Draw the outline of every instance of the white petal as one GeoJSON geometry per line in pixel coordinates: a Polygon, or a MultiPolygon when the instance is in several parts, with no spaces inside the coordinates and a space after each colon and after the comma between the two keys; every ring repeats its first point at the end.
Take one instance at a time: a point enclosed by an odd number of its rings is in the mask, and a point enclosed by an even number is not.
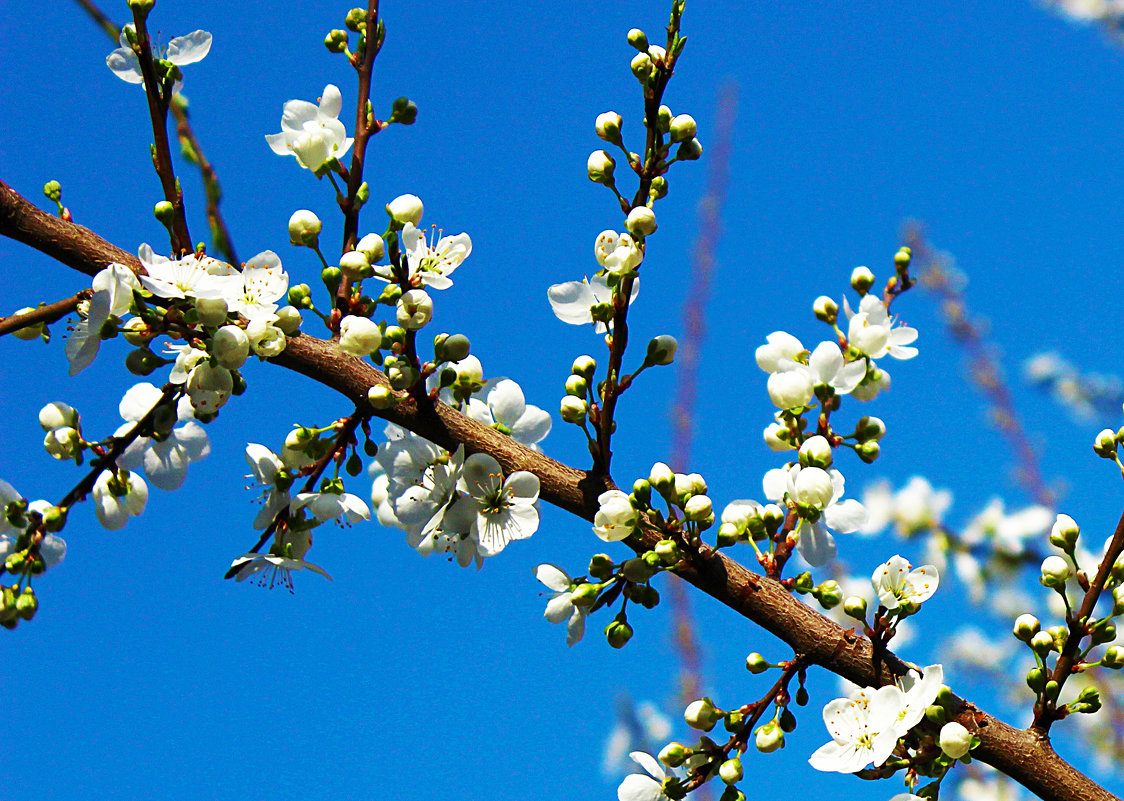
{"type": "Polygon", "coordinates": [[[568,590],[571,583],[571,579],[566,573],[556,566],[548,563],[538,565],[534,570],[535,577],[546,586],[553,591],[558,592],[564,592],[568,590]]]}
{"type": "Polygon", "coordinates": [[[167,48],[167,60],[179,66],[196,63],[204,58],[209,52],[212,42],[212,35],[208,32],[201,30],[197,30],[189,34],[172,39],[167,48]]]}
{"type": "Polygon", "coordinates": [[[342,96],[338,87],[332,84],[328,84],[323,91],[318,110],[319,116],[326,116],[334,119],[338,117],[342,107],[342,96]]]}
{"type": "Polygon", "coordinates": [[[138,59],[130,48],[120,48],[112,52],[106,59],[107,65],[116,76],[129,83],[136,84],[143,83],[143,77],[140,70],[138,59]]]}
{"type": "Polygon", "coordinates": [[[592,322],[590,307],[597,302],[588,283],[584,280],[567,282],[551,286],[548,290],[548,298],[555,315],[563,322],[576,325],[587,324],[592,322]]]}

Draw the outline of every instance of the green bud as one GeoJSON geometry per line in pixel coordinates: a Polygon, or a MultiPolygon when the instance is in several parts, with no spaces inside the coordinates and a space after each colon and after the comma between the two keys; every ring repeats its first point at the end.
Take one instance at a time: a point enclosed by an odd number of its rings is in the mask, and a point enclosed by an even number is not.
{"type": "Polygon", "coordinates": [[[947,713],[944,707],[936,704],[926,707],[925,716],[928,721],[935,725],[940,726],[947,722],[947,713]]]}
{"type": "Polygon", "coordinates": [[[324,45],[331,53],[343,53],[347,51],[348,45],[348,34],[346,30],[334,29],[329,31],[324,40],[324,45]]]}
{"type": "Polygon", "coordinates": [[[155,0],[128,0],[128,5],[131,10],[138,11],[146,15],[154,6],[155,0]]]}
{"type": "Polygon", "coordinates": [[[365,29],[366,25],[366,9],[357,7],[350,10],[345,17],[344,24],[350,31],[359,32],[365,29]]]}
{"type": "Polygon", "coordinates": [[[67,519],[67,509],[64,507],[51,506],[43,515],[43,525],[45,530],[50,533],[55,533],[62,530],[65,527],[67,519]]]}
{"type": "Polygon", "coordinates": [[[368,391],[368,400],[375,409],[380,410],[388,409],[397,402],[393,393],[389,388],[382,386],[372,386],[368,391]]]}
{"type": "Polygon", "coordinates": [[[679,742],[671,742],[665,746],[659,753],[658,760],[669,767],[675,768],[681,766],[691,753],[691,750],[679,742]]]}
{"type": "Polygon", "coordinates": [[[170,227],[174,221],[175,212],[173,204],[166,200],[162,200],[155,204],[154,209],[154,216],[160,223],[166,227],[170,227]]]}
{"type": "Polygon", "coordinates": [[[813,309],[816,319],[833,325],[836,322],[838,313],[838,304],[831,298],[827,296],[820,296],[813,302],[813,309]]]}
{"type": "Polygon", "coordinates": [[[856,449],[856,453],[863,462],[869,464],[874,462],[880,454],[880,446],[878,442],[874,440],[869,440],[860,444],[856,449]]]}
{"type": "Polygon", "coordinates": [[[747,656],[745,665],[747,670],[752,674],[757,675],[762,673],[769,669],[771,666],[763,656],[757,652],[753,652],[747,656]]]}
{"type": "Polygon", "coordinates": [[[1080,528],[1070,515],[1058,514],[1056,520],[1051,529],[1049,540],[1052,545],[1066,552],[1072,551],[1079,537],[1080,528]]]}
{"type": "Polygon", "coordinates": [[[20,594],[16,600],[15,607],[18,616],[24,620],[29,621],[34,617],[38,609],[38,602],[33,590],[29,585],[20,594]]]}
{"type": "Polygon", "coordinates": [[[26,552],[22,551],[17,551],[7,556],[4,563],[4,568],[7,573],[16,574],[22,572],[26,559],[26,552]]]}
{"type": "Polygon", "coordinates": [[[311,308],[313,304],[310,299],[311,291],[310,287],[306,284],[300,284],[289,288],[288,294],[288,302],[293,306],[299,309],[304,308],[311,308]]]}
{"type": "Polygon", "coordinates": [[[642,53],[646,53],[649,47],[648,40],[644,31],[637,28],[633,28],[628,31],[627,36],[628,44],[637,50],[642,53]]]}
{"type": "Polygon", "coordinates": [[[742,779],[744,775],[742,763],[738,757],[734,757],[725,761],[719,768],[719,778],[725,783],[729,785],[735,784],[742,779]]]}
{"type": "Polygon", "coordinates": [[[676,154],[676,158],[681,161],[692,161],[700,158],[704,151],[700,141],[696,138],[692,138],[679,144],[676,154]]]}
{"type": "Polygon", "coordinates": [[[634,483],[630,498],[638,504],[637,508],[641,508],[650,506],[651,492],[651,485],[646,479],[637,479],[634,483]]]}
{"type": "Polygon", "coordinates": [[[681,553],[676,543],[672,540],[665,539],[658,542],[655,547],[655,552],[659,557],[663,564],[669,566],[677,564],[682,558],[681,553]]]}
{"type": "Polygon", "coordinates": [[[865,295],[873,285],[875,277],[871,271],[863,265],[855,268],[852,273],[850,281],[852,288],[861,295],[865,295]]]}
{"type": "Polygon", "coordinates": [[[1043,696],[1048,700],[1056,701],[1060,691],[1060,686],[1057,681],[1050,680],[1046,682],[1043,692],[1043,696]]]}
{"type": "Polygon", "coordinates": [[[675,338],[668,335],[660,335],[649,341],[644,362],[647,365],[663,366],[672,364],[677,350],[677,342],[675,338]]]}
{"type": "Polygon", "coordinates": [[[739,542],[741,535],[736,525],[731,522],[725,522],[720,525],[716,537],[716,543],[717,547],[722,548],[731,547],[739,542]]]}
{"type": "Polygon", "coordinates": [[[630,581],[641,584],[647,581],[657,572],[651,568],[643,558],[637,557],[625,561],[622,566],[623,575],[630,581]]]}
{"type": "Polygon", "coordinates": [[[605,554],[597,554],[592,557],[587,571],[592,577],[602,581],[606,580],[614,574],[616,567],[611,557],[605,554]]]}
{"type": "Polygon", "coordinates": [[[871,416],[864,416],[859,419],[856,428],[856,435],[860,441],[880,440],[886,434],[886,427],[883,421],[879,418],[871,416]]]}
{"type": "Polygon", "coordinates": [[[900,273],[905,271],[909,267],[911,260],[911,249],[908,247],[901,247],[894,257],[895,270],[900,273]]]}
{"type": "Polygon", "coordinates": [[[1124,648],[1118,645],[1114,645],[1107,648],[1101,660],[1102,666],[1111,669],[1119,669],[1124,666],[1124,648]]]}
{"type": "Polygon", "coordinates": [[[1115,437],[1115,432],[1106,428],[1101,431],[1095,438],[1093,447],[1095,454],[1103,458],[1110,459],[1115,458],[1116,454],[1117,443],[1115,437]]]}
{"type": "Polygon", "coordinates": [[[577,586],[571,593],[571,602],[574,606],[583,607],[592,606],[596,601],[601,589],[601,584],[584,583],[577,586]]]}
{"type": "Polygon", "coordinates": [[[572,374],[566,379],[565,386],[566,395],[583,398],[587,395],[588,389],[588,382],[581,376],[572,374]]]}
{"type": "Polygon", "coordinates": [[[1023,614],[1018,617],[1015,622],[1013,632],[1016,637],[1024,642],[1030,642],[1031,638],[1040,631],[1040,622],[1035,616],[1028,614],[1023,614]]]}
{"type": "Polygon", "coordinates": [[[630,61],[630,68],[636,78],[642,83],[646,83],[651,77],[655,68],[651,58],[646,52],[640,52],[630,61]]]}
{"type": "Polygon", "coordinates": [[[406,125],[412,125],[416,120],[418,110],[416,104],[412,101],[405,97],[399,97],[392,103],[392,112],[388,121],[392,123],[396,123],[406,125]]]}
{"type": "Polygon", "coordinates": [[[468,338],[462,334],[453,334],[444,340],[440,357],[441,361],[456,362],[460,361],[468,356],[470,352],[470,342],[468,338]]]}
{"type": "Polygon", "coordinates": [[[1054,640],[1047,631],[1040,631],[1033,635],[1029,642],[1030,647],[1041,657],[1044,657],[1054,649],[1054,640]]]}
{"type": "Polygon", "coordinates": [[[850,617],[861,622],[865,621],[867,613],[867,600],[861,596],[851,596],[845,599],[843,607],[845,614],[850,617]]]}
{"type": "Polygon", "coordinates": [[[825,609],[831,609],[839,605],[843,599],[842,591],[838,583],[834,580],[829,580],[822,583],[813,590],[813,595],[825,609]]]}
{"type": "Polygon", "coordinates": [[[655,199],[660,199],[666,196],[668,192],[668,181],[662,176],[658,176],[652,179],[649,190],[649,197],[655,199]]]}
{"type": "Polygon", "coordinates": [[[607,640],[610,646],[617,649],[622,648],[631,638],[633,634],[633,629],[625,620],[615,619],[606,626],[604,632],[607,640]]]}
{"type": "Polygon", "coordinates": [[[1110,618],[1106,618],[1091,625],[1092,629],[1091,640],[1093,645],[1098,645],[1116,640],[1117,628],[1115,622],[1110,618]]]}
{"type": "Polygon", "coordinates": [[[622,142],[621,135],[621,130],[622,118],[618,113],[610,111],[601,114],[596,118],[595,127],[597,136],[603,140],[619,146],[622,142]]]}
{"type": "Polygon", "coordinates": [[[142,376],[146,376],[150,374],[165,363],[165,360],[156,355],[146,348],[137,348],[128,354],[125,361],[125,365],[129,372],[135,375],[142,376]]]}
{"type": "Polygon", "coordinates": [[[810,572],[805,571],[794,578],[793,589],[797,592],[803,594],[811,592],[815,585],[810,572]]]}
{"type": "Polygon", "coordinates": [[[61,185],[58,181],[52,180],[46,183],[43,188],[43,194],[50,200],[56,203],[60,202],[61,198],[61,185]]]}

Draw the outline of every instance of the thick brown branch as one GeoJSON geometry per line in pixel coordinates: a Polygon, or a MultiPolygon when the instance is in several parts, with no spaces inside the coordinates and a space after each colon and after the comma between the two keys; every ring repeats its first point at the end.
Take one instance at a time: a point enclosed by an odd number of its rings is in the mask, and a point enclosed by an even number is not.
{"type": "MultiPolygon", "coordinates": [[[[893,653],[884,655],[885,675],[873,677],[871,641],[839,626],[793,597],[779,582],[760,576],[719,552],[679,569],[682,578],[787,643],[795,652],[859,685],[879,685],[907,667],[893,653]]],[[[540,478],[542,499],[589,521],[597,511],[597,495],[606,488],[608,481],[570,467],[538,453],[438,402],[432,409],[420,409],[408,398],[392,409],[376,413],[451,450],[462,443],[468,453],[487,452],[497,459],[504,471],[529,470],[540,478]]],[[[1042,798],[1059,801],[1110,801],[1117,798],[1064,761],[1052,748],[1048,738],[1034,732],[1016,729],[965,702],[955,718],[981,739],[972,755],[1005,773],[1042,798]]],[[[51,224],[40,230],[28,225],[30,203],[0,182],[0,235],[14,236],[18,229],[20,240],[90,275],[113,259],[139,268],[139,261],[84,228],[43,215],[51,224]],[[13,227],[13,220],[25,220],[23,228],[13,227]]],[[[366,362],[343,353],[331,342],[303,335],[291,339],[284,353],[272,361],[345,394],[361,410],[370,409],[366,392],[373,385],[387,386],[385,375],[366,362]]],[[[625,543],[639,552],[652,548],[659,536],[652,531],[630,537],[625,543]]]]}

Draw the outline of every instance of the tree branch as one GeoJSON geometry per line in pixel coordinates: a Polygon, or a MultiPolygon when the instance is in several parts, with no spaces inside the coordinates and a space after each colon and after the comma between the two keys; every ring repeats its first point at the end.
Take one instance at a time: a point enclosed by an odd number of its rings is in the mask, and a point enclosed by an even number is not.
{"type": "MultiPolygon", "coordinates": [[[[591,521],[598,509],[597,496],[610,486],[608,479],[580,471],[542,455],[440,403],[421,409],[409,397],[388,410],[372,410],[366,396],[370,386],[389,386],[385,375],[369,363],[341,352],[334,343],[303,334],[289,340],[286,350],[272,361],[340,392],[354,402],[358,409],[394,422],[450,450],[463,443],[468,453],[485,452],[495,457],[505,472],[528,469],[540,478],[542,500],[591,521]]],[[[716,550],[676,569],[679,576],[804,654],[810,664],[817,664],[859,685],[878,686],[905,672],[907,665],[891,653],[884,654],[883,676],[872,675],[873,653],[869,639],[844,629],[795,598],[778,582],[753,572],[716,550]]],[[[972,756],[1006,774],[1040,797],[1052,801],[1110,801],[1118,798],[1067,763],[1052,748],[1048,736],[1014,728],[958,698],[956,720],[981,739],[972,756]]],[[[140,261],[79,225],[62,221],[41,212],[0,181],[0,235],[15,238],[90,276],[113,260],[138,270],[140,261]]],[[[641,531],[623,542],[639,553],[653,548],[660,536],[654,531],[641,531]]]]}

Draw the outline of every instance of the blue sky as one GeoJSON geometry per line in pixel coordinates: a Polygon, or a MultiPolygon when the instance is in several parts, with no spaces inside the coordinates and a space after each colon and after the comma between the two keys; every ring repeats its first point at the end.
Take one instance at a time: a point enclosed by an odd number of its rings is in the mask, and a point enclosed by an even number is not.
{"type": "MultiPolygon", "coordinates": [[[[576,574],[602,545],[583,523],[546,508],[539,533],[473,572],[415,555],[397,532],[366,525],[318,534],[314,557],[336,580],[299,575],[296,595],[223,582],[225,566],[255,541],[243,449],[248,440],[277,447],[292,423],[325,423],[349,411],[341,398],[283,371],[256,365],[245,372],[250,388],[208,428],[214,450],[176,494],[153,491],[146,514],[119,532],[102,531],[87,508],[71,514],[68,560],[38,585],[43,610],[34,622],[9,633],[6,708],[35,768],[7,773],[8,794],[24,798],[465,798],[614,797],[617,779],[600,774],[601,751],[620,694],[668,703],[673,672],[665,608],[637,618],[634,642],[618,653],[594,635],[566,650],[563,630],[545,623],[532,566],[550,560],[576,574]]],[[[812,341],[823,332],[809,312],[817,294],[841,295],[859,263],[887,277],[903,220],[918,217],[969,276],[968,302],[988,318],[1010,376],[1031,353],[1056,348],[1082,367],[1112,373],[1124,358],[1124,343],[1111,332],[1113,301],[1124,291],[1117,192],[1124,168],[1119,142],[1124,56],[1093,30],[1074,26],[1032,3],[963,3],[688,3],[683,29],[690,40],[665,101],[698,119],[700,140],[709,145],[717,86],[732,79],[741,93],[726,214],[717,237],[717,269],[700,382],[694,469],[707,476],[715,503],[760,495],[760,475],[781,461],[760,443],[772,410],[751,351],[779,327],[812,341]]],[[[550,314],[545,287],[593,272],[592,238],[620,221],[610,194],[585,178],[595,115],[611,108],[625,116],[625,139],[639,131],[640,100],[624,32],[638,25],[656,42],[668,9],[659,2],[476,4],[386,2],[387,43],[375,69],[375,109],[404,94],[419,104],[418,124],[380,133],[367,153],[373,208],[405,191],[424,198],[427,222],[472,235],[473,253],[439,301],[434,329],[465,332],[489,374],[515,377],[532,402],[554,413],[572,358],[599,346],[591,332],[563,325],[550,314]]],[[[210,56],[185,70],[194,126],[227,192],[223,208],[241,258],[274,248],[295,281],[315,282],[314,256],[287,244],[286,221],[295,208],[313,208],[325,221],[324,243],[339,241],[331,189],[265,146],[288,98],[315,99],[329,81],[354,100],[354,72],[319,44],[348,8],[320,0],[280,13],[274,4],[160,1],[150,24],[165,40],[201,27],[215,34],[210,56]]],[[[11,12],[0,52],[13,67],[0,89],[0,177],[37,203],[43,182],[58,179],[73,217],[127,250],[164,241],[150,210],[159,190],[147,162],[148,124],[142,94],[104,68],[109,40],[70,3],[11,12]]],[[[841,464],[853,492],[881,475],[900,483],[917,471],[956,492],[953,520],[964,521],[996,493],[1026,503],[1010,474],[1010,458],[964,380],[959,353],[942,330],[933,299],[913,292],[894,307],[921,334],[919,358],[890,366],[895,385],[869,409],[891,428],[876,465],[841,464]]],[[[50,346],[3,340],[0,475],[30,497],[59,498],[79,476],[43,453],[35,411],[52,399],[77,405],[90,432],[112,432],[119,397],[131,384],[113,342],[81,377],[67,381],[61,324],[50,346]]],[[[1017,384],[1019,407],[1039,441],[1045,474],[1066,479],[1065,509],[1089,532],[1109,533],[1119,513],[1120,479],[1090,453],[1091,434],[1119,418],[1075,423],[1053,403],[1017,384]]],[[[631,320],[637,337],[677,334],[707,157],[673,169],[631,320]]],[[[784,659],[784,649],[704,598],[696,599],[708,689],[722,705],[749,702],[766,688],[740,667],[748,650],[784,659]]],[[[668,453],[672,371],[650,372],[624,400],[614,475],[626,484],[668,453]]],[[[835,689],[823,680],[784,753],[750,760],[761,792],[789,790],[794,780],[845,800],[899,790],[813,774],[802,762],[826,738],[817,710],[835,689]]],[[[6,239],[0,246],[6,312],[77,292],[85,279],[6,239]]],[[[580,466],[587,459],[580,435],[556,419],[546,452],[580,466]]],[[[840,538],[848,562],[875,566],[895,548],[840,538]]],[[[204,235],[198,179],[180,164],[195,238],[204,235]]],[[[969,612],[952,582],[929,623],[969,612]]],[[[925,665],[935,634],[904,655],[925,665]]]]}

